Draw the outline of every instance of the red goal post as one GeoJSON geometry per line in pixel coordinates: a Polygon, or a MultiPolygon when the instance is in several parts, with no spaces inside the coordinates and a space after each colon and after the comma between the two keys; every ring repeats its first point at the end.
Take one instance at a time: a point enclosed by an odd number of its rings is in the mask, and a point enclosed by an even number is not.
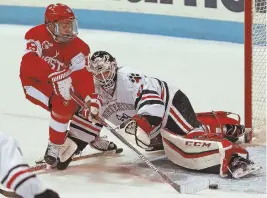
{"type": "Polygon", "coordinates": [[[256,136],[259,133],[266,133],[266,66],[267,62],[266,55],[266,7],[267,5],[266,0],[244,0],[245,6],[245,12],[244,22],[245,26],[244,30],[245,34],[245,43],[244,41],[245,53],[245,124],[247,128],[252,128],[256,136]]]}

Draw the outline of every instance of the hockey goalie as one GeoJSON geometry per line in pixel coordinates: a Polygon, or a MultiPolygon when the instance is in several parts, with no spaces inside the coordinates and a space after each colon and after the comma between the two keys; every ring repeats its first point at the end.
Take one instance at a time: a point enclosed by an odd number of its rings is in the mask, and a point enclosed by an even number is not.
{"type": "MultiPolygon", "coordinates": [[[[91,57],[88,69],[94,75],[96,90],[102,101],[102,107],[99,116],[106,119],[115,125],[119,126],[120,132],[128,135],[136,145],[148,151],[163,149],[168,159],[177,165],[189,169],[217,173],[222,177],[240,178],[261,169],[249,159],[248,151],[237,144],[242,138],[247,142],[251,140],[248,132],[243,125],[240,125],[240,116],[222,111],[208,112],[196,114],[193,109],[189,100],[185,94],[179,89],[171,86],[161,80],[143,75],[135,72],[131,69],[126,67],[118,67],[116,60],[112,55],[104,51],[97,51],[91,57]]],[[[81,113],[86,117],[86,110],[81,110],[81,113]]]]}

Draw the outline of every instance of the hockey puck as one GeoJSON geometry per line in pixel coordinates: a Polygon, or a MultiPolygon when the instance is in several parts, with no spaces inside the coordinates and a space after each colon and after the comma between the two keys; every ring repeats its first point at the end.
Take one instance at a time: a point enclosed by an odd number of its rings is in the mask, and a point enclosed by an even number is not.
{"type": "Polygon", "coordinates": [[[210,184],[209,187],[209,189],[218,189],[218,184],[210,184]]]}

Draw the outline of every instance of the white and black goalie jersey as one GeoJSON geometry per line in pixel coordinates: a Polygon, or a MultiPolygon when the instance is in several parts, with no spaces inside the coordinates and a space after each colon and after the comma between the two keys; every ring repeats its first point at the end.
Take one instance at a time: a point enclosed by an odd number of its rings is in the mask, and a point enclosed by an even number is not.
{"type": "Polygon", "coordinates": [[[96,86],[96,92],[101,95],[103,99],[102,116],[109,121],[115,125],[119,125],[130,118],[137,114],[161,117],[164,121],[159,126],[155,128],[154,132],[166,124],[167,116],[165,116],[169,110],[170,102],[172,99],[174,94],[178,89],[169,88],[166,82],[158,80],[158,79],[146,76],[140,73],[135,72],[134,70],[128,67],[119,67],[117,73],[116,82],[116,86],[115,91],[113,97],[108,94],[100,87],[96,86]]]}

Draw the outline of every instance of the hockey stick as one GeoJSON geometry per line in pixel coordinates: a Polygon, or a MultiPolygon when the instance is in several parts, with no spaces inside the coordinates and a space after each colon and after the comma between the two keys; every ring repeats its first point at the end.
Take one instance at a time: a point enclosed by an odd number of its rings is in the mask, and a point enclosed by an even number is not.
{"type": "Polygon", "coordinates": [[[0,188],[0,194],[1,194],[6,197],[11,198],[22,198],[22,197],[18,195],[13,191],[7,191],[0,188]]]}
{"type": "Polygon", "coordinates": [[[139,158],[145,162],[150,168],[156,172],[168,183],[174,188],[177,192],[182,193],[181,190],[181,186],[173,181],[161,171],[153,164],[140,152],[135,148],[126,140],[113,128],[108,124],[104,122],[104,126],[114,135],[122,142],[137,154],[139,158]]]}
{"type": "MultiPolygon", "coordinates": [[[[115,136],[120,140],[127,146],[137,154],[139,158],[145,162],[148,166],[149,167],[161,176],[163,180],[164,180],[178,192],[181,193],[189,194],[193,194],[204,189],[214,189],[214,186],[219,186],[216,184],[210,184],[210,180],[208,179],[204,179],[199,182],[192,182],[189,184],[180,185],[176,183],[161,171],[152,163],[140,152],[134,147],[122,136],[117,132],[115,128],[114,128],[99,117],[95,118],[100,122],[115,136]]],[[[79,105],[84,108],[88,108],[88,106],[79,98],[72,92],[71,91],[71,96],[74,101],[79,105]]]]}
{"type": "MultiPolygon", "coordinates": [[[[108,151],[96,153],[86,155],[82,156],[74,157],[72,160],[72,162],[77,161],[94,157],[107,156],[112,155],[116,153],[113,149],[112,151],[108,151]]],[[[43,170],[50,170],[49,167],[51,167],[47,164],[43,162],[38,164],[37,164],[33,166],[29,166],[31,167],[29,168],[31,172],[35,172],[43,170]]],[[[4,195],[3,196],[12,198],[12,197],[16,198],[20,198],[19,194],[18,196],[14,191],[8,191],[0,188],[0,194],[4,195]]]]}
{"type": "MultiPolygon", "coordinates": [[[[115,154],[115,151],[113,150],[111,151],[106,151],[90,154],[85,155],[81,156],[74,157],[71,162],[73,162],[81,160],[95,157],[106,156],[115,154]]],[[[42,170],[49,170],[49,165],[42,161],[33,166],[30,166],[30,171],[32,172],[36,172],[42,170]]]]}
{"type": "MultiPolygon", "coordinates": [[[[139,158],[145,162],[149,167],[157,173],[169,184],[178,192],[181,193],[193,193],[197,191],[199,190],[191,191],[186,188],[181,188],[181,186],[173,181],[166,175],[161,171],[152,163],[140,152],[135,148],[126,140],[112,127],[103,120],[100,118],[98,118],[101,123],[114,135],[127,146],[137,154],[139,158]]],[[[74,101],[79,105],[84,108],[88,108],[85,103],[78,98],[74,93],[71,93],[71,96],[74,101]]]]}

